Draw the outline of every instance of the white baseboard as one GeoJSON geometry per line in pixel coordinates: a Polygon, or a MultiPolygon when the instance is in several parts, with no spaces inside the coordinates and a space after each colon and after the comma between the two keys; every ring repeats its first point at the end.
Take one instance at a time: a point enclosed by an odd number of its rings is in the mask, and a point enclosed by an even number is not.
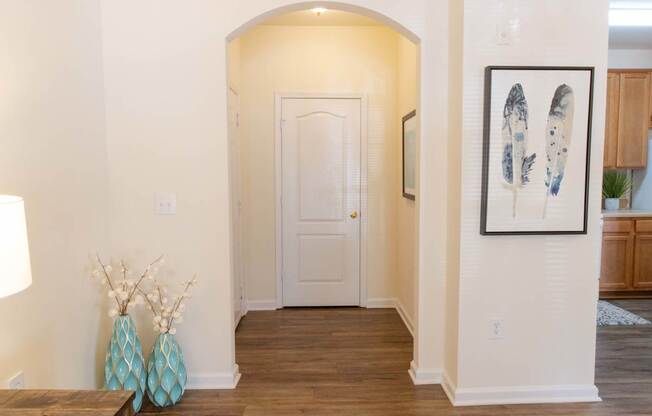
{"type": "Polygon", "coordinates": [[[426,369],[417,367],[414,361],[411,361],[410,368],[408,372],[412,380],[415,385],[423,385],[442,384],[443,374],[442,370],[438,369],[426,369]]]}
{"type": "Polygon", "coordinates": [[[404,307],[398,298],[372,298],[367,300],[367,308],[392,308],[396,310],[413,338],[414,336],[414,325],[412,321],[407,314],[404,307]]]}
{"type": "Polygon", "coordinates": [[[188,382],[186,388],[191,389],[205,390],[208,389],[235,389],[241,377],[239,370],[239,366],[235,364],[232,371],[233,372],[193,374],[188,376],[188,382]]]}
{"type": "Polygon", "coordinates": [[[452,385],[445,374],[442,386],[452,404],[456,406],[470,406],[516,404],[568,403],[598,402],[602,401],[598,394],[598,388],[594,385],[560,385],[538,386],[518,386],[474,388],[459,389],[452,385]]]}
{"type": "Polygon", "coordinates": [[[247,311],[263,311],[274,310],[278,309],[277,305],[277,301],[275,300],[269,300],[255,301],[247,300],[247,311]]]}
{"type": "Polygon", "coordinates": [[[413,338],[414,338],[414,325],[412,320],[408,315],[401,301],[397,299],[396,304],[396,309],[413,338]]]}
{"type": "Polygon", "coordinates": [[[396,308],[396,298],[369,298],[367,301],[367,308],[373,309],[380,308],[396,308]]]}

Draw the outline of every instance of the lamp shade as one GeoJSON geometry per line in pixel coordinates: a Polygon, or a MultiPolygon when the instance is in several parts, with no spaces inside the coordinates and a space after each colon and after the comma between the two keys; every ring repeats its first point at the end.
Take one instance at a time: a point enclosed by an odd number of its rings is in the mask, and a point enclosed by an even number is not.
{"type": "Polygon", "coordinates": [[[14,196],[0,195],[0,298],[14,294],[27,288],[32,282],[26,223],[23,198],[14,196]]]}

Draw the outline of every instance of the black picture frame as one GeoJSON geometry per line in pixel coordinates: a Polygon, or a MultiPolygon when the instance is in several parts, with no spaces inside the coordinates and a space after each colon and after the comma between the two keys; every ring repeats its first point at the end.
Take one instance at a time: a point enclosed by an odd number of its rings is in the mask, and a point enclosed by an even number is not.
{"type": "Polygon", "coordinates": [[[416,199],[416,195],[410,193],[406,190],[405,181],[406,154],[405,147],[405,128],[406,122],[415,117],[416,115],[416,109],[405,115],[402,119],[402,195],[403,197],[414,201],[416,199]]]}
{"type": "Polygon", "coordinates": [[[484,99],[483,142],[482,169],[480,234],[484,236],[517,235],[587,235],[590,173],[591,135],[592,128],[595,67],[565,66],[488,66],[485,68],[484,99]],[[583,222],[582,230],[508,231],[488,231],[487,226],[489,179],[489,171],[491,136],[491,128],[492,76],[493,72],[502,70],[545,71],[585,71],[590,73],[590,79],[588,103],[588,120],[586,146],[583,222]]]}

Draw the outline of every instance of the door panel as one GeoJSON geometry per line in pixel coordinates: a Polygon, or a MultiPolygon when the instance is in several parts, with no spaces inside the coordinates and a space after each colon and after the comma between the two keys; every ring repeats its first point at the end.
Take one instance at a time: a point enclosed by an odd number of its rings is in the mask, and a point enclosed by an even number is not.
{"type": "Polygon", "coordinates": [[[647,162],[648,132],[648,125],[650,98],[650,73],[622,73],[620,77],[620,88],[618,126],[617,168],[634,168],[645,167],[647,162]]]}
{"type": "Polygon", "coordinates": [[[357,214],[360,210],[360,148],[361,142],[360,99],[286,98],[281,101],[282,127],[282,262],[283,306],[326,306],[359,305],[360,241],[360,220],[357,214]]]}
{"type": "Polygon", "coordinates": [[[617,73],[608,73],[607,96],[607,107],[606,128],[604,154],[604,168],[615,168],[617,163],[618,133],[619,100],[620,98],[620,75],[617,73]]]}
{"type": "Polygon", "coordinates": [[[648,290],[652,289],[652,256],[648,253],[652,253],[652,234],[643,233],[641,234],[637,234],[635,246],[636,246],[635,258],[634,279],[633,287],[636,289],[643,289],[648,290]]]}
{"type": "Polygon", "coordinates": [[[605,233],[603,236],[602,249],[602,259],[600,285],[600,290],[623,290],[630,287],[633,263],[634,237],[632,233],[605,233]]]}

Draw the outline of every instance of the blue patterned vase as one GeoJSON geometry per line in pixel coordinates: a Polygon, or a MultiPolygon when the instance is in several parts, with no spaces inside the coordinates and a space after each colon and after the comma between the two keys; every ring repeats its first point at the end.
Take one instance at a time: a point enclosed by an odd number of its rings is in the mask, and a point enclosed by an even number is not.
{"type": "Polygon", "coordinates": [[[110,390],[128,390],[136,392],[136,396],[133,402],[133,406],[135,413],[140,410],[146,385],[147,375],[140,341],[136,334],[134,322],[129,315],[117,317],[114,322],[112,337],[109,343],[105,361],[105,387],[110,390]]]}
{"type": "Polygon", "coordinates": [[[151,402],[157,406],[162,407],[166,407],[171,406],[179,402],[184,393],[187,379],[187,374],[182,351],[174,336],[168,333],[159,334],[155,342],[148,360],[147,394],[151,402]]]}

